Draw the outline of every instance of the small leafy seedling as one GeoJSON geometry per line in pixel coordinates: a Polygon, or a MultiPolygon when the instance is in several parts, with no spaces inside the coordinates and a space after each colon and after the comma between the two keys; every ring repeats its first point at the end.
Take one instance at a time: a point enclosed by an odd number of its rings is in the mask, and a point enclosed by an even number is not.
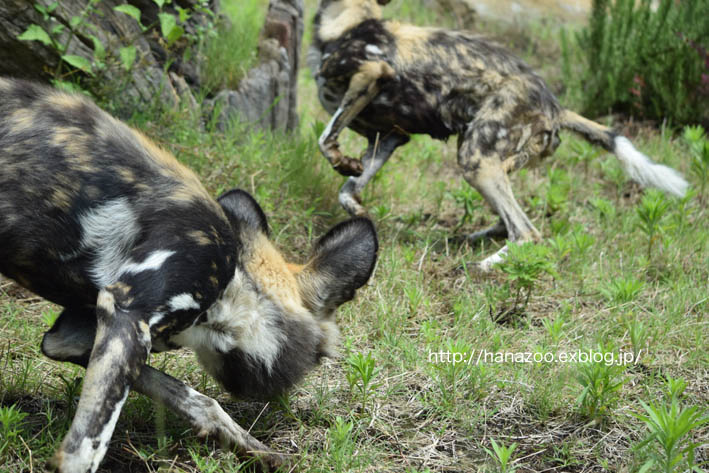
{"type": "Polygon", "coordinates": [[[639,358],[644,349],[646,352],[649,343],[650,331],[647,325],[641,321],[636,319],[631,322],[627,325],[628,332],[631,342],[633,352],[633,356],[636,361],[639,358]]]}
{"type": "Polygon", "coordinates": [[[462,206],[464,210],[464,214],[455,228],[454,232],[461,228],[467,222],[472,221],[473,216],[475,211],[481,207],[483,198],[477,191],[468,185],[465,185],[460,188],[452,192],[451,194],[457,204],[462,206]]]}
{"type": "Polygon", "coordinates": [[[354,423],[350,420],[345,420],[342,416],[337,416],[329,429],[329,444],[328,446],[330,467],[336,472],[347,472],[352,471],[357,458],[355,454],[356,447],[354,423]]]}
{"type": "Polygon", "coordinates": [[[493,439],[491,439],[492,451],[486,448],[485,449],[486,453],[497,463],[499,473],[513,473],[517,470],[512,465],[512,456],[518,444],[513,443],[509,446],[505,446],[503,443],[499,444],[493,439]]]}
{"type": "Polygon", "coordinates": [[[704,129],[698,125],[696,126],[689,126],[684,129],[684,138],[689,145],[693,158],[690,168],[690,172],[699,182],[699,197],[701,202],[704,203],[706,186],[709,181],[709,139],[706,137],[704,129]]]}
{"type": "Polygon", "coordinates": [[[4,406],[0,407],[0,436],[0,455],[4,454],[7,449],[14,444],[16,440],[20,436],[23,421],[27,414],[21,411],[14,404],[8,407],[4,406]]]}
{"type": "Polygon", "coordinates": [[[347,358],[347,370],[346,377],[350,386],[351,391],[357,391],[362,405],[362,410],[366,409],[366,405],[380,384],[372,382],[378,374],[380,370],[375,367],[376,361],[369,352],[365,357],[362,353],[354,353],[347,358]]]}
{"type": "Polygon", "coordinates": [[[552,341],[552,343],[558,343],[559,339],[560,339],[563,332],[564,321],[562,317],[558,317],[553,320],[553,322],[550,318],[546,317],[542,320],[543,325],[545,328],[549,337],[552,341]]]}
{"type": "MultiPolygon", "coordinates": [[[[620,391],[625,381],[623,374],[624,366],[610,363],[591,361],[577,365],[576,379],[583,389],[577,400],[579,411],[585,417],[591,420],[602,420],[615,406],[619,398],[620,391]]],[[[605,356],[609,352],[599,349],[605,356]]]]}
{"type": "Polygon", "coordinates": [[[695,463],[695,450],[699,445],[688,440],[691,431],[709,423],[709,416],[705,416],[703,411],[695,406],[683,406],[681,400],[686,384],[683,380],[667,378],[666,385],[666,394],[668,398],[663,402],[647,404],[640,401],[645,414],[633,414],[644,423],[648,431],[648,435],[635,449],[640,449],[646,446],[650,448],[650,457],[642,467],[640,471],[649,471],[653,468],[664,473],[697,472],[703,471],[701,464],[695,463]]]}
{"type": "Polygon", "coordinates": [[[638,219],[636,226],[648,237],[647,256],[648,261],[651,260],[654,243],[661,240],[665,232],[670,227],[663,222],[670,204],[662,192],[655,189],[648,189],[636,210],[638,219]]]}
{"type": "Polygon", "coordinates": [[[507,276],[508,284],[515,289],[515,297],[512,311],[516,311],[523,298],[524,303],[520,310],[524,310],[527,306],[534,287],[545,273],[558,278],[549,248],[532,243],[521,244],[509,243],[507,257],[497,265],[507,276]]]}
{"type": "Polygon", "coordinates": [[[620,304],[629,302],[635,300],[644,287],[644,283],[641,281],[631,276],[624,277],[621,277],[611,280],[598,290],[611,302],[620,304]]]}

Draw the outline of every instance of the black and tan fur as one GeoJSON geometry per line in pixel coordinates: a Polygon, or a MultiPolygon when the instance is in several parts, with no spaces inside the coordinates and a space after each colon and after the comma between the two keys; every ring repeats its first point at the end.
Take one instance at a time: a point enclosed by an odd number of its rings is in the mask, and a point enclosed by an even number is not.
{"type": "Polygon", "coordinates": [[[288,264],[269,241],[266,217],[256,202],[245,192],[236,189],[212,200],[195,175],[139,132],[118,121],[81,96],[65,94],[37,84],[0,78],[0,272],[65,309],[42,340],[42,351],[51,358],[87,367],[82,393],[74,420],[55,458],[55,466],[64,473],[95,472],[106,451],[119,414],[130,388],[146,394],[186,417],[200,434],[217,436],[225,445],[260,456],[266,464],[277,465],[283,459],[237,425],[216,402],[146,364],[150,353],[185,346],[193,349],[204,367],[230,392],[243,397],[271,397],[285,390],[332,351],[338,335],[333,312],[367,282],[376,260],[377,240],[372,223],[365,219],[354,219],[336,226],[317,243],[307,265],[288,264]]]}
{"type": "MultiPolygon", "coordinates": [[[[453,135],[458,135],[458,163],[467,182],[481,193],[502,221],[491,229],[470,236],[474,238],[505,233],[510,241],[538,240],[540,235],[514,198],[507,174],[552,154],[559,145],[559,130],[565,128],[577,132],[590,141],[616,153],[633,179],[644,185],[652,185],[677,195],[683,195],[688,184],[672,169],[654,163],[635,149],[630,142],[609,129],[563,108],[539,76],[523,62],[492,42],[469,32],[419,27],[382,19],[380,6],[390,0],[321,0],[314,22],[314,41],[308,55],[308,62],[315,75],[321,103],[333,116],[319,140],[321,150],[336,171],[350,177],[339,193],[340,202],[351,215],[364,215],[365,211],[360,202],[360,192],[398,147],[408,142],[410,134],[423,133],[444,140],[453,135]],[[368,148],[361,161],[345,156],[339,149],[338,136],[347,126],[368,139],[368,148]]],[[[506,247],[480,264],[486,271],[505,254],[506,247]]]]}

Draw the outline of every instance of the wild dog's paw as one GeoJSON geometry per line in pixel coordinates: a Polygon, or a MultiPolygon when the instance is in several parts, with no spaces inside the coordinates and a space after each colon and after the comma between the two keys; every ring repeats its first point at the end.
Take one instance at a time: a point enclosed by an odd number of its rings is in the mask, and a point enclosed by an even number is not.
{"type": "Polygon", "coordinates": [[[261,465],[264,471],[271,471],[288,464],[287,457],[271,449],[251,435],[231,418],[215,400],[205,397],[199,397],[200,405],[199,416],[194,416],[192,420],[198,437],[203,438],[213,438],[218,440],[222,449],[229,450],[235,450],[241,455],[255,458],[261,465]]]}
{"type": "Polygon", "coordinates": [[[356,177],[360,176],[363,172],[363,166],[360,160],[342,155],[339,160],[339,163],[333,166],[333,167],[338,173],[344,176],[351,176],[356,177]]]}

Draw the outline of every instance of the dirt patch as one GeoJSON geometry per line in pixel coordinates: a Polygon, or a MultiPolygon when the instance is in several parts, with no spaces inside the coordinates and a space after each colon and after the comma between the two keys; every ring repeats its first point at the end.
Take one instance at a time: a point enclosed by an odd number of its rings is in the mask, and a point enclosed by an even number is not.
{"type": "Polygon", "coordinates": [[[558,20],[584,22],[591,8],[591,0],[465,0],[482,18],[486,17],[509,21],[521,19],[552,17],[558,20]]]}

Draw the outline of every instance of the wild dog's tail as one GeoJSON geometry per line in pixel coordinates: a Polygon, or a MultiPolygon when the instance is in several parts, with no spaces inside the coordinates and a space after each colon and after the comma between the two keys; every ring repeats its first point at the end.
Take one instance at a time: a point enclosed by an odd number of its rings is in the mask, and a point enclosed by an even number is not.
{"type": "Polygon", "coordinates": [[[601,146],[607,150],[613,152],[621,162],[630,178],[634,180],[644,187],[656,187],[668,193],[681,197],[685,195],[688,185],[687,181],[674,169],[654,162],[648,157],[636,149],[626,137],[616,134],[609,128],[587,119],[569,110],[563,110],[560,117],[560,126],[580,134],[590,142],[601,146]]]}

